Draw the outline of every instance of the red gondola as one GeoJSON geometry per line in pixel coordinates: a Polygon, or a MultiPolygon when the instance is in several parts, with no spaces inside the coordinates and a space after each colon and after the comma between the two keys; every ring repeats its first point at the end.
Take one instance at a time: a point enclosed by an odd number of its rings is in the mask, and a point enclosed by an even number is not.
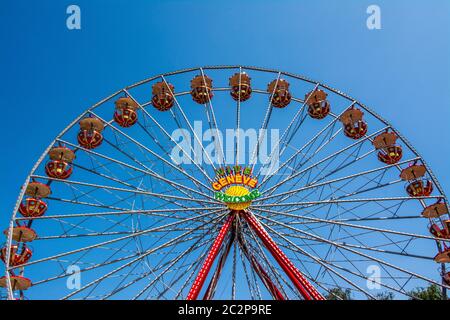
{"type": "Polygon", "coordinates": [[[45,214],[46,211],[48,207],[46,203],[43,200],[30,197],[25,199],[21,202],[21,203],[19,207],[19,212],[25,217],[39,217],[45,214]]]}
{"type": "Polygon", "coordinates": [[[88,117],[80,121],[80,131],[78,135],[78,143],[83,147],[87,149],[92,149],[96,148],[102,144],[103,138],[102,132],[104,128],[103,123],[99,119],[95,118],[88,117]]]}
{"type": "MultiPolygon", "coordinates": [[[[20,250],[18,245],[13,245],[11,246],[10,253],[9,266],[16,266],[21,265],[27,263],[30,259],[32,255],[32,251],[29,247],[24,244],[23,244],[21,249],[20,250]]],[[[7,255],[7,247],[3,247],[0,252],[0,257],[3,262],[6,263],[7,255]]]]}
{"type": "Polygon", "coordinates": [[[73,171],[73,168],[71,164],[67,162],[63,161],[56,160],[52,160],[46,164],[45,169],[47,176],[54,178],[62,179],[66,179],[69,178],[73,171]]]}
{"type": "Polygon", "coordinates": [[[432,181],[425,178],[424,177],[426,173],[426,169],[424,165],[413,164],[406,168],[401,171],[400,178],[405,181],[409,181],[406,187],[406,192],[412,197],[417,197],[430,196],[433,190],[433,185],[432,181]]]}
{"type": "Polygon", "coordinates": [[[270,98],[273,106],[277,108],[283,108],[287,106],[288,106],[291,101],[292,98],[291,94],[289,90],[289,85],[290,85],[286,80],[282,79],[274,79],[268,86],[267,90],[270,94],[270,98]]]}
{"type": "Polygon", "coordinates": [[[340,120],[344,126],[344,134],[348,137],[356,140],[362,138],[367,133],[368,129],[367,123],[363,119],[364,113],[359,109],[352,107],[346,111],[341,115],[340,120]]]}
{"type": "Polygon", "coordinates": [[[374,138],[373,142],[372,142],[376,149],[379,150],[378,155],[378,159],[382,162],[389,165],[396,164],[402,159],[403,153],[401,146],[396,145],[397,135],[392,132],[385,132],[374,138]]]}
{"type": "Polygon", "coordinates": [[[230,93],[233,99],[237,101],[244,101],[248,100],[251,96],[252,92],[251,83],[251,78],[244,72],[240,72],[242,73],[237,73],[232,76],[229,80],[229,84],[231,88],[230,93]]]}
{"type": "Polygon", "coordinates": [[[450,286],[450,272],[447,272],[443,277],[443,281],[449,286],[450,286]]]}
{"type": "Polygon", "coordinates": [[[175,89],[173,85],[164,81],[156,83],[152,86],[152,104],[157,110],[162,111],[166,111],[172,108],[175,100],[173,94],[175,89]]]}
{"type": "Polygon", "coordinates": [[[406,188],[407,193],[412,197],[417,197],[430,196],[433,190],[433,185],[431,181],[429,180],[423,179],[425,180],[416,180],[411,182],[406,188]]]}
{"type": "Polygon", "coordinates": [[[212,86],[212,79],[211,79],[205,75],[198,75],[191,80],[191,94],[194,101],[200,104],[205,104],[209,102],[212,98],[213,97],[212,86]]]}
{"type": "Polygon", "coordinates": [[[314,119],[319,119],[317,120],[324,119],[330,112],[330,104],[327,99],[327,93],[322,90],[318,89],[305,95],[305,100],[308,107],[308,114],[314,119]]]}
{"type": "Polygon", "coordinates": [[[136,123],[138,119],[137,112],[138,104],[132,99],[128,97],[123,97],[118,99],[115,103],[116,109],[114,115],[114,119],[116,123],[117,123],[122,127],[126,128],[130,127],[136,123]]]}
{"type": "MultiPolygon", "coordinates": [[[[17,242],[30,242],[36,239],[37,235],[35,231],[32,229],[25,226],[17,226],[12,228],[12,240],[13,240],[17,242]]],[[[5,235],[8,235],[9,229],[6,229],[4,232],[5,235]]]]}
{"type": "MultiPolygon", "coordinates": [[[[22,276],[16,276],[10,275],[10,281],[11,287],[13,291],[23,291],[29,289],[32,285],[32,284],[31,280],[22,276]]],[[[7,288],[8,286],[7,281],[7,277],[5,276],[0,278],[0,287],[7,288]]]]}
{"type": "Polygon", "coordinates": [[[434,258],[435,262],[440,263],[450,263],[450,248],[445,248],[445,249],[438,253],[434,258]]]}
{"type": "Polygon", "coordinates": [[[449,238],[449,233],[447,228],[442,228],[438,226],[439,225],[433,223],[430,227],[430,233],[434,236],[438,238],[449,238]]]}
{"type": "Polygon", "coordinates": [[[74,160],[75,156],[74,152],[70,149],[65,147],[53,147],[49,152],[50,161],[46,163],[45,170],[47,176],[60,179],[65,179],[69,178],[73,171],[72,162],[74,160]]]}
{"type": "Polygon", "coordinates": [[[443,215],[448,214],[448,210],[447,206],[445,202],[438,201],[438,202],[423,209],[422,216],[426,218],[437,218],[443,215]]]}

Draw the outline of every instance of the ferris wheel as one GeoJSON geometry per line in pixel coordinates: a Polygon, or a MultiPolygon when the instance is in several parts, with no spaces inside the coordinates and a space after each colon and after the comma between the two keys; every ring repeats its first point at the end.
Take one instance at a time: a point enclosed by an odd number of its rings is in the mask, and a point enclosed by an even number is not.
{"type": "Polygon", "coordinates": [[[450,261],[450,226],[448,202],[438,181],[422,157],[394,127],[362,103],[329,86],[288,72],[241,66],[211,66],[181,70],[152,77],[120,90],[86,110],[59,134],[38,159],[20,192],[9,226],[5,231],[6,240],[0,254],[6,268],[0,284],[9,299],[299,299],[308,300],[341,299],[336,289],[347,290],[356,299],[377,299],[388,293],[399,299],[411,299],[414,288],[436,286],[445,294],[450,287],[450,275],[446,266],[450,261]]]}

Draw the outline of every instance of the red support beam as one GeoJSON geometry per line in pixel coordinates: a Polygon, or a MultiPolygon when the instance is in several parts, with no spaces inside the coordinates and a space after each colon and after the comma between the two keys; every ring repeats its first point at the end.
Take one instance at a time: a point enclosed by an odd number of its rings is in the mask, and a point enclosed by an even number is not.
{"type": "Polygon", "coordinates": [[[229,231],[232,225],[232,223],[235,217],[235,213],[233,211],[227,218],[220,230],[210,249],[210,250],[189,292],[186,299],[189,300],[196,300],[201,290],[210,270],[215,259],[216,258],[225,238],[226,235],[229,231]]]}
{"type": "Polygon", "coordinates": [[[244,211],[242,214],[246,221],[255,232],[269,251],[293,283],[305,300],[324,300],[323,296],[315,289],[303,275],[280,249],[264,228],[258,221],[251,212],[244,211]]]}
{"type": "Polygon", "coordinates": [[[204,295],[203,300],[208,300],[212,299],[219,279],[224,265],[232,246],[234,242],[235,236],[234,232],[232,232],[227,244],[222,253],[219,259],[218,264],[216,270],[204,295]]]}
{"type": "Polygon", "coordinates": [[[250,259],[250,260],[254,269],[258,274],[263,282],[271,293],[275,300],[285,300],[285,298],[274,283],[272,281],[261,265],[260,265],[253,256],[250,259]]]}
{"type": "Polygon", "coordinates": [[[254,256],[250,252],[242,239],[240,237],[239,242],[242,250],[251,264],[253,268],[260,278],[261,280],[272,295],[275,300],[285,300],[285,297],[283,295],[272,281],[268,274],[267,273],[264,269],[258,262],[254,256]]]}

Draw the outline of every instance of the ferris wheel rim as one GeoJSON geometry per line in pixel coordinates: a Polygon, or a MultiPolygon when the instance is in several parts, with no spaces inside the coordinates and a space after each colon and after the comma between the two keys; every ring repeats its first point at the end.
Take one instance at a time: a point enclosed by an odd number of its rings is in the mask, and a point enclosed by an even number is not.
{"type": "MultiPolygon", "coordinates": [[[[84,117],[89,114],[95,114],[94,110],[103,103],[123,93],[127,93],[129,89],[136,87],[154,80],[176,75],[200,70],[203,74],[203,70],[223,70],[228,69],[249,70],[272,73],[275,73],[310,83],[334,93],[346,99],[354,104],[356,104],[383,123],[395,133],[398,135],[401,140],[409,149],[415,153],[417,157],[425,166],[429,175],[442,197],[448,209],[450,209],[446,196],[439,182],[432,171],[431,167],[426,163],[424,159],[404,136],[387,121],[371,109],[357,100],[327,85],[296,74],[270,69],[255,67],[235,65],[231,66],[210,66],[190,68],[166,73],[151,77],[137,82],[117,91],[104,99],[101,100],[83,112],[63,130],[56,137],[48,146],[35,164],[27,177],[17,200],[10,222],[9,229],[12,229],[13,223],[16,219],[18,208],[25,194],[25,187],[34,176],[34,173],[41,164],[48,152],[65,133],[84,117]]],[[[10,268],[8,261],[6,264],[6,273],[7,281],[9,286],[8,291],[8,295],[13,292],[11,287],[10,289],[9,272],[10,268]]],[[[10,231],[7,238],[8,250],[8,255],[12,242],[12,235],[10,231]]]]}

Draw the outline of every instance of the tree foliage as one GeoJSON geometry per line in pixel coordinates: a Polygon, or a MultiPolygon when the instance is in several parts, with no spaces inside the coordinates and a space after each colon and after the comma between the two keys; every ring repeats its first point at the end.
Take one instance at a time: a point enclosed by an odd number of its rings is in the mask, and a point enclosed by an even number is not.
{"type": "Polygon", "coordinates": [[[434,284],[433,284],[426,288],[421,287],[416,289],[409,292],[409,294],[413,296],[414,298],[410,299],[412,300],[415,298],[417,299],[426,300],[443,300],[443,297],[441,289],[438,285],[434,284]]]}
{"type": "Polygon", "coordinates": [[[352,300],[351,294],[351,290],[347,288],[345,290],[340,287],[337,287],[330,290],[329,293],[325,298],[328,300],[352,300]]]}
{"type": "Polygon", "coordinates": [[[395,296],[392,292],[382,292],[377,294],[376,293],[375,298],[378,300],[394,300],[395,296]]]}

